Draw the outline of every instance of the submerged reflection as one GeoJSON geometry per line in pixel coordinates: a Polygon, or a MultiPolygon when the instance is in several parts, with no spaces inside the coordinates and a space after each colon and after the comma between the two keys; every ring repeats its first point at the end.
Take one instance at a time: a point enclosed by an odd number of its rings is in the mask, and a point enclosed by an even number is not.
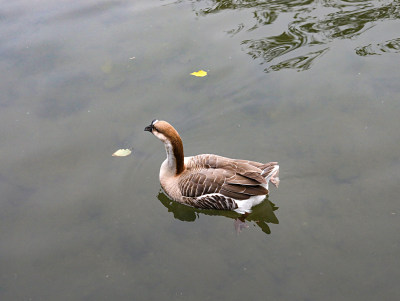
{"type": "MultiPolygon", "coordinates": [[[[252,32],[251,36],[256,38],[245,38],[241,43],[244,50],[254,59],[267,66],[264,70],[265,72],[276,71],[283,69],[293,69],[300,71],[309,69],[315,60],[329,49],[328,44],[337,39],[353,39],[367,30],[375,26],[378,21],[400,18],[400,1],[356,1],[352,0],[332,1],[322,1],[302,0],[292,1],[282,0],[268,1],[246,0],[212,0],[205,3],[201,1],[194,1],[193,6],[197,15],[204,16],[230,10],[240,10],[250,12],[255,23],[246,24],[246,20],[240,20],[237,27],[226,32],[233,36],[243,34],[243,32],[252,32]],[[280,35],[265,36],[266,27],[271,26],[279,20],[280,15],[290,19],[280,35]]],[[[369,49],[356,49],[358,55],[370,55],[369,49]]],[[[277,32],[275,24],[273,30],[277,32]]]]}
{"type": "Polygon", "coordinates": [[[269,72],[270,71],[278,71],[282,69],[294,69],[298,71],[302,71],[306,70],[310,68],[313,61],[318,57],[319,57],[325,53],[329,48],[326,48],[319,51],[307,53],[306,55],[301,56],[292,58],[274,65],[265,69],[265,71],[269,72]]]}
{"type": "MultiPolygon", "coordinates": [[[[193,208],[179,203],[169,199],[161,190],[157,197],[160,201],[168,210],[168,212],[172,212],[175,218],[179,220],[188,222],[192,222],[199,218],[201,214],[212,216],[224,216],[232,219],[236,221],[241,215],[237,213],[232,211],[214,210],[206,210],[193,208]]],[[[264,233],[269,234],[271,233],[270,226],[269,228],[268,223],[275,224],[280,224],[274,212],[278,207],[267,199],[259,205],[253,207],[252,213],[248,215],[245,219],[245,221],[252,222],[256,225],[259,226],[264,233]]]]}
{"type": "Polygon", "coordinates": [[[393,39],[385,42],[383,43],[374,44],[370,44],[366,46],[356,48],[356,53],[361,56],[380,55],[387,53],[400,53],[400,38],[396,38],[398,39],[393,39]]]}

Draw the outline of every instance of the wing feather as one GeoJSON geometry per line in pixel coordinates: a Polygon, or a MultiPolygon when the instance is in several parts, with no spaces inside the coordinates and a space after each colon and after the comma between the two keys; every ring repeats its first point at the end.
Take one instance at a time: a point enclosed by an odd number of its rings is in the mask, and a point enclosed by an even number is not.
{"type": "Polygon", "coordinates": [[[194,198],[198,198],[206,195],[218,193],[228,198],[240,200],[244,200],[256,195],[264,195],[268,194],[268,190],[261,185],[267,183],[265,179],[262,175],[263,170],[257,167],[264,165],[256,162],[241,160],[235,160],[213,155],[201,155],[193,157],[187,164],[187,172],[181,176],[179,187],[183,197],[194,198]]]}
{"type": "Polygon", "coordinates": [[[235,201],[246,200],[254,196],[267,195],[269,190],[265,187],[267,183],[268,175],[275,169],[278,162],[262,163],[251,161],[231,159],[215,155],[207,154],[185,158],[186,170],[180,176],[178,187],[182,195],[183,202],[194,207],[206,209],[215,209],[232,210],[237,209],[239,204],[235,201]]]}
{"type": "Polygon", "coordinates": [[[202,196],[195,198],[184,198],[185,202],[186,203],[191,206],[204,209],[230,210],[234,210],[234,209],[238,208],[238,206],[234,200],[230,198],[220,194],[210,194],[202,196]]]}

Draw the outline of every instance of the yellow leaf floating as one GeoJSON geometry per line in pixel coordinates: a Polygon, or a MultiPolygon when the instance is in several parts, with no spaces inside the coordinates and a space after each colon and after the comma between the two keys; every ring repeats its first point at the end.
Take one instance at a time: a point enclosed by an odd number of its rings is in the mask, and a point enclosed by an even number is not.
{"type": "Polygon", "coordinates": [[[195,76],[198,77],[203,77],[207,75],[207,72],[203,70],[198,70],[200,71],[190,73],[190,74],[195,76]]]}
{"type": "Polygon", "coordinates": [[[131,150],[129,149],[120,149],[118,150],[112,154],[112,156],[119,157],[123,157],[127,156],[131,154],[131,150]]]}

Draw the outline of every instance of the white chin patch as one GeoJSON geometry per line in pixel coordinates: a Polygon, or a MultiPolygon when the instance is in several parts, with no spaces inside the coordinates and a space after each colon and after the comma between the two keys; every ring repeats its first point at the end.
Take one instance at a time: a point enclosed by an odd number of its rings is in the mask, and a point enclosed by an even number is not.
{"type": "Polygon", "coordinates": [[[159,132],[153,132],[154,135],[159,139],[164,142],[168,141],[167,140],[166,136],[159,132]]]}

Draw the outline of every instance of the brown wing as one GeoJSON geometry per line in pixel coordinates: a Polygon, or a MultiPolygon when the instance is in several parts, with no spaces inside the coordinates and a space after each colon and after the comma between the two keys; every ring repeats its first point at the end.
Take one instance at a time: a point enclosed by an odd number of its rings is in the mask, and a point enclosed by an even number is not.
{"type": "Polygon", "coordinates": [[[198,208],[206,209],[229,210],[233,210],[237,208],[238,208],[238,206],[234,200],[228,197],[218,194],[208,194],[210,195],[199,196],[201,197],[189,198],[184,198],[185,203],[191,206],[198,208]]]}
{"type": "Polygon", "coordinates": [[[259,184],[266,184],[267,182],[262,174],[264,168],[272,163],[263,164],[258,162],[252,161],[233,159],[211,154],[204,154],[202,155],[194,156],[190,161],[187,167],[195,169],[200,168],[225,169],[224,170],[232,171],[237,174],[239,174],[247,178],[253,179],[259,184]]]}
{"type": "Polygon", "coordinates": [[[265,179],[261,175],[262,170],[245,162],[237,162],[234,160],[214,155],[200,155],[193,158],[187,165],[187,172],[181,178],[179,185],[183,197],[194,198],[215,193],[219,193],[226,197],[241,200],[247,199],[256,195],[267,195],[269,191],[260,185],[266,183],[265,179]]]}

